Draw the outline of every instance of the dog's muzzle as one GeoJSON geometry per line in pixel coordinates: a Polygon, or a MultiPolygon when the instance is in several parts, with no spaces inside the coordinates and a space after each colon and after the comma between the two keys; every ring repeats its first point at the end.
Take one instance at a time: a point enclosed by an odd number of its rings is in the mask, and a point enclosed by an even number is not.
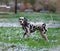
{"type": "Polygon", "coordinates": [[[24,24],[25,23],[21,20],[19,20],[20,22],[20,24],[24,24]]]}

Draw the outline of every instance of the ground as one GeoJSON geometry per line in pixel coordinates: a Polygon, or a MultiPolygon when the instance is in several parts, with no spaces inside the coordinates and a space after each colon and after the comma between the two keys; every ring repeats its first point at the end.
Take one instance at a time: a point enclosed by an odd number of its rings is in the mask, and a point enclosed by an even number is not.
{"type": "Polygon", "coordinates": [[[44,14],[40,13],[20,13],[16,14],[12,13],[10,14],[4,15],[0,15],[0,51],[59,51],[60,49],[59,50],[60,46],[60,14],[46,14],[42,13],[44,14]],[[29,20],[27,21],[36,22],[41,22],[41,21],[46,23],[50,23],[48,22],[53,21],[54,25],[53,26],[56,24],[56,26],[55,27],[50,26],[52,27],[48,28],[47,37],[48,35],[49,42],[46,42],[41,36],[39,32],[40,31],[35,31],[35,32],[31,34],[29,38],[22,39],[23,34],[24,32],[20,26],[18,19],[20,16],[23,16],[27,18],[29,20]]]}

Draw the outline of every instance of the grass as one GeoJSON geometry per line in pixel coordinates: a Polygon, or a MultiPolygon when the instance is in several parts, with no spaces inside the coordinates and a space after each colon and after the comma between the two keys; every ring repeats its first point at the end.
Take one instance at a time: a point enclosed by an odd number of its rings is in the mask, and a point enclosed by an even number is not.
{"type": "Polygon", "coordinates": [[[53,14],[41,13],[25,13],[24,12],[15,14],[14,13],[6,15],[0,15],[0,19],[3,18],[5,19],[6,17],[6,20],[1,21],[1,19],[0,22],[4,22],[3,21],[6,22],[18,22],[18,18],[21,16],[26,17],[29,21],[38,22],[42,21],[45,22],[49,23],[49,21],[54,21],[56,23],[60,23],[60,14],[53,14]],[[52,15],[52,19],[51,17],[52,15]],[[34,19],[33,20],[33,18],[34,18],[34,19]]]}
{"type": "Polygon", "coordinates": [[[47,42],[43,39],[38,31],[37,31],[32,34],[31,34],[29,38],[24,39],[20,38],[23,36],[24,31],[20,28],[18,27],[19,28],[15,27],[14,28],[12,27],[6,27],[8,28],[4,27],[0,27],[0,42],[13,43],[18,43],[19,42],[21,44],[26,44],[31,47],[38,47],[36,48],[41,47],[39,48],[46,47],[44,48],[54,47],[58,45],[60,45],[60,28],[49,28],[47,33],[48,39],[49,37],[49,42],[47,42]],[[9,39],[9,37],[10,37],[10,38],[9,39]]]}
{"type": "MultiPolygon", "coordinates": [[[[25,45],[25,44],[30,47],[42,48],[46,48],[55,47],[59,45],[60,45],[60,28],[49,28],[47,34],[49,41],[50,42],[46,42],[41,36],[39,32],[40,31],[35,31],[35,32],[31,34],[29,38],[22,39],[22,37],[24,33],[25,32],[21,29],[23,28],[17,27],[0,27],[0,42],[8,43],[21,44],[25,45]]],[[[0,22],[5,22],[18,23],[18,18],[21,16],[23,16],[27,18],[29,22],[30,21],[35,22],[40,22],[40,21],[44,22],[49,23],[50,20],[51,22],[53,17],[53,21],[56,23],[60,23],[60,14],[53,14],[39,13],[25,13],[21,12],[23,13],[13,14],[15,13],[4,15],[0,15],[0,22]],[[51,17],[52,14],[52,19],[51,17]]]]}

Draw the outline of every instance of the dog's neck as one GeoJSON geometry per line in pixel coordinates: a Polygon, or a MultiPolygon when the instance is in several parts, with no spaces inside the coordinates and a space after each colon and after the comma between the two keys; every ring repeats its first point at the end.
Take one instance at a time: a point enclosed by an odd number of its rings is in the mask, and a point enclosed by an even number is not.
{"type": "Polygon", "coordinates": [[[24,25],[23,23],[22,26],[27,27],[28,27],[28,23],[29,24],[27,21],[24,25]]]}

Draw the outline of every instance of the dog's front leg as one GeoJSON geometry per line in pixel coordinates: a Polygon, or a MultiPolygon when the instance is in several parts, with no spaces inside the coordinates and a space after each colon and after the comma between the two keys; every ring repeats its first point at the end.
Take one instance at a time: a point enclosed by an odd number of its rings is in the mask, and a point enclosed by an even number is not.
{"type": "Polygon", "coordinates": [[[27,36],[28,38],[30,34],[30,30],[27,26],[27,36]]]}
{"type": "Polygon", "coordinates": [[[26,33],[26,31],[23,36],[23,39],[25,37],[26,33]]]}
{"type": "Polygon", "coordinates": [[[28,27],[27,26],[24,34],[23,37],[24,38],[26,34],[28,38],[29,37],[30,31],[28,27]]]}

